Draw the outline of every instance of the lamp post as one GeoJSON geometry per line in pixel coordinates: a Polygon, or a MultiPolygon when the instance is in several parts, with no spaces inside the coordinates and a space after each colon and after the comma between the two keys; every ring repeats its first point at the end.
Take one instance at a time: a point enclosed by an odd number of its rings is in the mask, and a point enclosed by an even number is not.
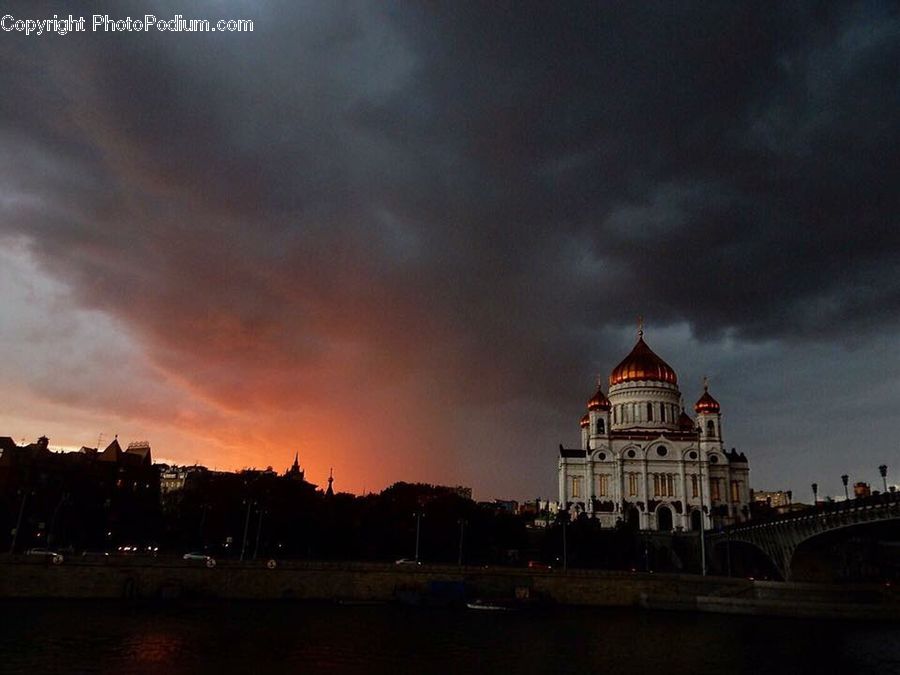
{"type": "Polygon", "coordinates": [[[12,538],[9,552],[11,556],[15,551],[16,546],[25,510],[28,497],[31,492],[26,488],[23,492],[22,499],[17,519],[16,525],[12,533],[12,538]]]}
{"type": "Polygon", "coordinates": [[[54,538],[55,530],[54,530],[60,508],[66,503],[69,497],[68,492],[63,492],[61,497],[54,510],[51,519],[48,531],[47,540],[47,544],[48,548],[52,548],[55,540],[54,538]]]}
{"type": "Polygon", "coordinates": [[[699,533],[701,558],[701,575],[706,576],[707,572],[705,543],[704,502],[704,485],[702,469],[702,452],[700,443],[701,435],[701,431],[698,426],[697,433],[698,469],[699,497],[700,497],[700,529],[699,533]]]}
{"type": "Polygon", "coordinates": [[[841,476],[841,478],[845,493],[845,499],[849,501],[848,484],[848,482],[849,478],[847,474],[845,474],[841,476]]]}
{"type": "Polygon", "coordinates": [[[458,565],[462,567],[463,561],[463,554],[464,532],[466,521],[465,519],[459,519],[460,531],[459,540],[458,561],[458,565]]]}
{"type": "Polygon", "coordinates": [[[886,480],[888,466],[883,464],[878,467],[881,476],[883,480],[884,493],[888,492],[886,480]]]}
{"type": "Polygon", "coordinates": [[[811,486],[814,498],[814,506],[817,506],[818,502],[817,494],[818,492],[818,484],[816,483],[812,483],[811,486]]]}
{"type": "Polygon", "coordinates": [[[420,562],[419,561],[420,539],[421,521],[423,515],[421,511],[419,511],[414,514],[416,517],[416,531],[415,550],[415,554],[414,558],[416,563],[420,562]]]}
{"type": "Polygon", "coordinates": [[[256,560],[258,555],[260,543],[260,539],[264,515],[266,511],[262,508],[259,508],[259,515],[253,555],[253,560],[256,560]]]}
{"type": "Polygon", "coordinates": [[[240,557],[240,561],[244,560],[246,548],[251,508],[254,503],[253,500],[246,500],[247,507],[244,527],[242,541],[240,557]]]}

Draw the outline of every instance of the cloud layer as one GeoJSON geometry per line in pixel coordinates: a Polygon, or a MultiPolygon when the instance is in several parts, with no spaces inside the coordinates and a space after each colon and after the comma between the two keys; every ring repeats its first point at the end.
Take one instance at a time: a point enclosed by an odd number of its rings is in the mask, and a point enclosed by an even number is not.
{"type": "MultiPolygon", "coordinates": [[[[64,328],[80,374],[62,366],[30,390],[40,400],[107,413],[135,426],[174,429],[172,454],[222,465],[283,464],[297,446],[321,474],[333,463],[355,490],[406,477],[473,484],[483,495],[553,494],[556,442],[575,442],[578,418],[596,371],[607,372],[630,347],[636,315],[647,316],[649,342],[679,371],[689,400],[702,373],[713,374],[735,431],[729,442],[750,453],[760,488],[811,481],[806,455],[830,472],[868,471],[884,435],[897,434],[898,380],[870,381],[897,369],[889,357],[900,304],[898,204],[900,16],[887,5],[728,7],[660,4],[432,3],[423,6],[284,2],[259,8],[235,1],[191,10],[194,17],[254,19],[253,34],[98,34],[0,38],[0,138],[0,233],[25,252],[31,273],[65,289],[65,306],[109,318],[104,334],[124,345],[115,400],[73,394],[74,382],[106,380],[101,337],[64,328]],[[830,430],[836,416],[870,452],[852,466],[830,430]],[[141,368],[141,388],[128,386],[127,368],[141,368]],[[842,391],[872,405],[836,405],[842,391]],[[823,405],[821,390],[837,392],[823,405]]],[[[37,344],[13,358],[22,373],[60,358],[53,344],[37,344]]],[[[142,16],[147,7],[116,3],[111,16],[142,16]]],[[[26,309],[4,299],[6,320],[20,322],[26,309]]],[[[62,9],[53,4],[17,12],[36,19],[62,9]]],[[[4,332],[4,356],[22,340],[4,332]]],[[[153,7],[159,17],[182,8],[153,7]]]]}

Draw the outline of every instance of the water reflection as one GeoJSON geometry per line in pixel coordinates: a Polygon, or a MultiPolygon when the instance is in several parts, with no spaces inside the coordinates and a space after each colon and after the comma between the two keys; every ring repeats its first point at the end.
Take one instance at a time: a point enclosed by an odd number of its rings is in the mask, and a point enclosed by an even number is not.
{"type": "Polygon", "coordinates": [[[382,606],[348,607],[325,604],[230,603],[146,608],[101,603],[7,602],[0,604],[4,626],[0,633],[0,669],[5,673],[95,673],[140,674],[302,672],[329,673],[463,672],[486,673],[594,673],[675,672],[708,673],[899,672],[900,664],[900,626],[614,610],[557,609],[549,612],[506,614],[382,606]]]}

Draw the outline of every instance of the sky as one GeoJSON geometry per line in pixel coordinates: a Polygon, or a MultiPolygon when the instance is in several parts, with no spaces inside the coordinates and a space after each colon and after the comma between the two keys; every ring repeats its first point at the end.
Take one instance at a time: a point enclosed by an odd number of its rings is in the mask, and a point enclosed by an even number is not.
{"type": "MultiPolygon", "coordinates": [[[[587,398],[634,344],[640,315],[648,344],[677,371],[686,405],[699,397],[703,375],[722,406],[725,443],[748,455],[755,489],[794,489],[795,499],[810,499],[813,481],[823,494],[842,494],[840,474],[879,485],[878,464],[900,471],[900,189],[900,15],[895,3],[415,2],[156,2],[96,4],[98,15],[253,19],[253,33],[144,32],[45,34],[0,33],[0,359],[6,394],[0,412],[0,434],[30,441],[45,433],[54,448],[149,440],[156,459],[228,469],[289,465],[297,451],[310,481],[323,485],[332,466],[337,489],[360,493],[401,480],[472,486],[477,499],[555,497],[558,444],[577,447],[587,398]]],[[[62,2],[4,5],[15,19],[81,12],[62,2]]]]}

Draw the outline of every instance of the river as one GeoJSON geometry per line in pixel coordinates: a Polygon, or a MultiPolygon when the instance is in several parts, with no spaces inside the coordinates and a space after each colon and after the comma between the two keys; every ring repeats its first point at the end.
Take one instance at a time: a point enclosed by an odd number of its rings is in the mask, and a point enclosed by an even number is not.
{"type": "Polygon", "coordinates": [[[0,673],[96,673],[172,675],[204,673],[490,673],[497,675],[524,673],[600,673],[735,674],[744,673],[900,673],[900,626],[820,620],[778,619],[702,614],[644,612],[639,610],[557,608],[545,611],[492,612],[387,606],[344,606],[326,604],[241,602],[144,607],[99,602],[7,601],[0,603],[0,673]]]}

